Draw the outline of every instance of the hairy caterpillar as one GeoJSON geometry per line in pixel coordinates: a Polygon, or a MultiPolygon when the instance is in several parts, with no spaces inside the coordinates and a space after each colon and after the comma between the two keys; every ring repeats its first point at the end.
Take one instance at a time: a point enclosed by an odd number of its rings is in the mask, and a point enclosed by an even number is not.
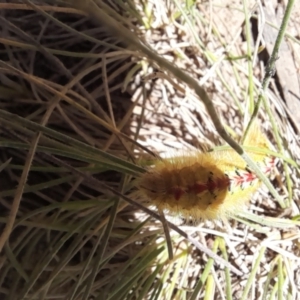
{"type": "MultiPolygon", "coordinates": [[[[190,155],[179,156],[168,159],[163,159],[155,161],[153,167],[148,169],[136,182],[137,189],[140,196],[147,199],[149,203],[154,205],[160,210],[166,210],[172,214],[177,214],[185,218],[191,218],[195,220],[204,219],[223,219],[231,216],[241,209],[248,201],[251,194],[257,190],[261,183],[258,177],[247,166],[244,160],[232,149],[213,152],[203,152],[198,151],[190,155]]],[[[268,148],[267,139],[260,131],[257,126],[252,126],[243,145],[266,149],[268,148]]],[[[270,157],[263,154],[252,152],[248,152],[249,156],[254,160],[266,175],[270,174],[276,163],[275,157],[270,157]]]]}

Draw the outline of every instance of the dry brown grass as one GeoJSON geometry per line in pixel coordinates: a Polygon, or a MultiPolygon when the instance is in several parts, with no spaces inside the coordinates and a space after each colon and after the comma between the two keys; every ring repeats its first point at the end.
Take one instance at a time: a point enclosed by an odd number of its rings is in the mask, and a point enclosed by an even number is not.
{"type": "MultiPolygon", "coordinates": [[[[299,93],[288,100],[286,90],[296,91],[291,76],[298,76],[299,60],[299,2],[295,6],[288,29],[285,52],[280,52],[277,67],[285,65],[291,80],[279,74],[274,77],[267,92],[267,107],[261,107],[258,115],[263,129],[279,154],[274,133],[278,132],[283,146],[277,177],[272,178],[272,183],[289,208],[285,211],[264,186],[253,196],[247,211],[251,213],[227,224],[206,222],[193,226],[182,225],[180,220],[174,220],[186,232],[241,271],[241,275],[221,266],[172,229],[171,234],[174,251],[174,260],[170,262],[161,223],[108,191],[107,187],[124,194],[131,188],[131,178],[142,172],[146,157],[151,157],[151,151],[161,156],[201,148],[214,147],[222,142],[205,107],[191,88],[136,48],[129,45],[113,30],[85,10],[83,3],[38,0],[0,4],[0,56],[1,101],[0,106],[0,127],[1,163],[12,160],[1,168],[0,179],[1,234],[0,243],[3,247],[0,260],[0,296],[4,299],[153,299],[248,299],[297,299],[299,291],[299,232],[296,223],[299,213],[299,121],[292,105],[299,107],[299,93]],[[278,128],[276,132],[267,112],[269,108],[278,128]],[[258,217],[250,221],[254,213],[258,217]]],[[[253,2],[246,4],[253,28],[246,33],[244,8],[240,1],[219,2],[159,1],[94,2],[106,13],[179,69],[184,70],[206,90],[226,129],[234,136],[240,136],[259,93],[269,48],[258,53],[267,33],[259,30],[269,27],[263,24],[264,14],[253,2]],[[247,40],[252,58],[247,60],[247,40]]],[[[268,1],[268,13],[281,10],[283,5],[268,1]]]]}

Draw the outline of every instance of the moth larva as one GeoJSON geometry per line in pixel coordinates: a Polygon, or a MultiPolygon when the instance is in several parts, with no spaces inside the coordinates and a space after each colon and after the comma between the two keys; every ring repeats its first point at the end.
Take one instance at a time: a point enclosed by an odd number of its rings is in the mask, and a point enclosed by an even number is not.
{"type": "MultiPolygon", "coordinates": [[[[136,185],[139,195],[147,199],[149,203],[154,205],[160,210],[166,210],[173,214],[177,214],[185,218],[191,218],[195,220],[204,219],[223,219],[237,213],[248,201],[252,193],[256,191],[261,183],[257,175],[250,170],[243,159],[232,149],[203,153],[199,151],[187,155],[179,156],[168,159],[163,159],[155,161],[152,167],[136,181],[136,185]]],[[[260,131],[256,125],[250,131],[243,145],[264,149],[268,149],[267,141],[264,135],[260,131]]],[[[275,166],[275,158],[267,156],[263,154],[252,152],[247,152],[250,157],[255,161],[266,175],[270,175],[275,166]]]]}

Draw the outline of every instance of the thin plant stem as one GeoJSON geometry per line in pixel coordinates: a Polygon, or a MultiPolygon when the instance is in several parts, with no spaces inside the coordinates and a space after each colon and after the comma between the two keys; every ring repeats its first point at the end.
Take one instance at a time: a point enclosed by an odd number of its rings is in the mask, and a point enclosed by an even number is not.
{"type": "Polygon", "coordinates": [[[288,3],[277,37],[275,43],[272,53],[266,67],[266,70],[265,75],[262,82],[261,91],[258,100],[256,104],[252,115],[247,127],[244,136],[244,140],[247,135],[249,130],[249,129],[253,123],[258,114],[260,106],[262,101],[266,101],[264,96],[266,89],[267,89],[272,76],[274,75],[275,67],[276,60],[278,59],[278,54],[280,46],[283,40],[288,22],[289,21],[292,10],[295,0],[289,0],[288,3]]]}

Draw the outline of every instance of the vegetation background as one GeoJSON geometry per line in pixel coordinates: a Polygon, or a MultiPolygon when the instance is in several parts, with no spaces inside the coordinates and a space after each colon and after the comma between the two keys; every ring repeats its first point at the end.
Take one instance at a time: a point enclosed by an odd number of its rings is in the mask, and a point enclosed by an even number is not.
{"type": "Polygon", "coordinates": [[[286,32],[276,59],[276,73],[265,73],[284,13],[293,1],[257,1],[129,0],[25,1],[0,1],[0,160],[0,299],[289,299],[299,299],[300,285],[299,195],[300,127],[299,72],[300,2],[294,1],[286,32]],[[261,94],[262,100],[257,116],[273,147],[268,153],[278,156],[278,169],[268,188],[264,186],[252,198],[247,210],[228,222],[205,222],[189,226],[178,219],[170,219],[175,225],[165,233],[160,219],[141,205],[143,199],[128,198],[132,189],[132,179],[141,175],[153,156],[213,147],[224,143],[215,127],[219,119],[233,138],[239,137],[248,123],[261,94]],[[266,90],[262,92],[264,74],[273,76],[266,90]],[[171,242],[173,246],[173,259],[169,259],[171,242]],[[218,118],[210,115],[216,109],[218,118]]]}

